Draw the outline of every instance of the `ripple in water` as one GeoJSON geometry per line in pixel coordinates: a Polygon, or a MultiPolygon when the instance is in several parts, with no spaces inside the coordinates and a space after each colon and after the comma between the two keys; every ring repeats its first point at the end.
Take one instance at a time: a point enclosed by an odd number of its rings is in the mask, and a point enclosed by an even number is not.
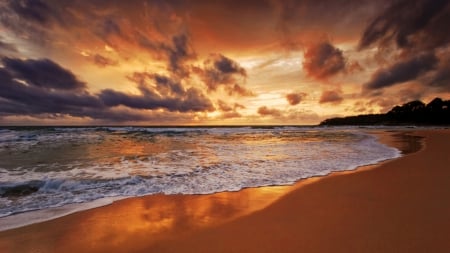
{"type": "Polygon", "coordinates": [[[235,191],[249,187],[292,184],[300,179],[328,174],[333,171],[347,170],[400,156],[400,151],[377,142],[376,138],[357,129],[296,128],[292,127],[265,128],[148,128],[126,127],[128,128],[70,128],[4,129],[0,130],[0,217],[22,212],[50,208],[68,204],[90,202],[97,199],[122,196],[137,196],[160,193],[169,194],[206,194],[225,191],[235,191]]]}

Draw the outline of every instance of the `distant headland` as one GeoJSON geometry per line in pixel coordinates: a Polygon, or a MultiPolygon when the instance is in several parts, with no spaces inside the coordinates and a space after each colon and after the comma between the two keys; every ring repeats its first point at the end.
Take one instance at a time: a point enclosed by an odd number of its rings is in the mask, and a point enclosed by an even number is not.
{"type": "Polygon", "coordinates": [[[406,103],[400,106],[393,107],[389,112],[382,114],[369,114],[353,116],[326,119],[319,124],[323,126],[331,125],[329,126],[344,125],[450,125],[450,100],[443,100],[440,98],[435,98],[430,103],[426,104],[421,101],[417,100],[406,103]]]}

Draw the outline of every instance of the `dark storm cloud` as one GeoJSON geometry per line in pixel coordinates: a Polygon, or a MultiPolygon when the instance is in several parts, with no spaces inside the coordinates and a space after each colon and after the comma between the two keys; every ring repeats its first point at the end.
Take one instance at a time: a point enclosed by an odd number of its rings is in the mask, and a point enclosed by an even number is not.
{"type": "Polygon", "coordinates": [[[173,80],[165,76],[159,75],[153,75],[154,79],[156,83],[158,92],[163,92],[163,94],[175,94],[181,96],[186,92],[182,85],[180,83],[173,80]]]}
{"type": "Polygon", "coordinates": [[[212,54],[204,63],[204,68],[194,68],[194,72],[196,72],[201,78],[207,87],[209,91],[215,91],[219,88],[222,87],[230,96],[234,95],[241,96],[253,96],[254,94],[249,90],[242,86],[239,82],[244,82],[247,76],[246,70],[242,67],[235,61],[231,59],[220,54],[212,54]]]}
{"type": "Polygon", "coordinates": [[[158,56],[167,59],[167,67],[170,72],[181,77],[189,76],[189,71],[186,67],[184,63],[186,60],[195,58],[196,55],[190,44],[190,38],[187,33],[182,33],[172,36],[171,41],[160,41],[154,40],[145,35],[138,32],[135,34],[136,40],[141,47],[158,56]]]}
{"type": "Polygon", "coordinates": [[[166,96],[183,96],[186,92],[179,80],[176,80],[172,78],[162,75],[145,72],[136,72],[129,76],[128,75],[128,79],[136,83],[141,92],[145,94],[152,94],[154,91],[161,95],[166,96]]]}
{"type": "MultiPolygon", "coordinates": [[[[189,76],[192,71],[202,79],[209,91],[216,91],[219,87],[223,87],[226,92],[231,96],[254,96],[254,93],[244,87],[239,82],[244,81],[247,76],[246,70],[233,60],[220,54],[211,54],[209,58],[205,60],[203,68],[199,67],[193,67],[185,61],[197,57],[190,44],[190,38],[186,32],[172,37],[172,43],[168,44],[161,42],[152,41],[144,36],[140,37],[141,41],[139,43],[151,51],[162,53],[168,58],[168,70],[170,71],[172,78],[184,78],[189,76]]],[[[160,79],[156,78],[155,81],[161,84],[169,84],[173,86],[174,83],[167,82],[169,79],[160,79]]],[[[181,91],[181,86],[177,89],[181,91]]]]}
{"type": "Polygon", "coordinates": [[[102,103],[96,97],[91,95],[84,91],[75,92],[67,90],[54,90],[50,91],[42,87],[31,85],[17,81],[17,77],[3,68],[0,68],[0,97],[2,100],[0,103],[0,111],[4,114],[30,115],[44,113],[62,113],[77,116],[84,116],[83,110],[91,108],[102,108],[102,103]]]}
{"type": "Polygon", "coordinates": [[[103,90],[97,95],[90,94],[83,83],[76,78],[70,71],[47,59],[35,60],[24,60],[8,58],[2,58],[3,65],[0,69],[0,115],[6,116],[11,115],[24,115],[36,117],[44,115],[53,115],[57,117],[65,115],[112,121],[132,121],[147,120],[151,118],[135,109],[160,109],[177,112],[190,112],[213,111],[214,107],[209,99],[204,96],[199,90],[192,88],[185,90],[179,83],[167,77],[156,75],[149,75],[154,82],[154,86],[147,86],[145,79],[150,77],[139,77],[137,73],[133,80],[144,79],[138,87],[142,94],[137,96],[111,90],[103,90]],[[121,105],[126,107],[116,107],[121,105]]]}
{"type": "Polygon", "coordinates": [[[15,78],[23,80],[32,85],[45,88],[64,89],[68,89],[66,90],[84,88],[86,85],[82,82],[78,81],[74,74],[48,59],[32,60],[33,59],[25,60],[10,58],[3,58],[2,61],[5,70],[14,73],[15,78]]]}
{"type": "Polygon", "coordinates": [[[235,74],[237,73],[241,75],[246,76],[246,70],[241,67],[240,67],[238,63],[222,55],[218,55],[214,62],[213,63],[214,67],[219,71],[224,74],[235,74]]]}
{"type": "Polygon", "coordinates": [[[13,0],[9,2],[9,7],[19,16],[24,19],[29,20],[32,22],[37,22],[41,24],[47,24],[50,19],[57,17],[56,13],[43,1],[39,0],[13,0]]]}
{"type": "Polygon", "coordinates": [[[236,62],[231,59],[224,56],[220,54],[213,54],[204,62],[205,68],[203,69],[198,69],[201,76],[209,90],[214,91],[221,86],[228,86],[236,84],[239,78],[244,78],[247,76],[244,68],[240,67],[240,65],[236,62]]]}
{"type": "Polygon", "coordinates": [[[344,58],[342,50],[338,49],[328,42],[324,41],[313,45],[307,48],[304,55],[305,61],[304,59],[303,67],[309,76],[319,79],[327,78],[336,74],[344,70],[346,65],[346,59],[344,58]]]}
{"type": "Polygon", "coordinates": [[[424,73],[433,69],[437,64],[438,60],[434,54],[427,53],[416,56],[403,61],[400,61],[384,69],[380,69],[373,74],[370,81],[363,85],[368,89],[378,89],[391,86],[400,83],[412,80],[418,77],[424,73]]]}
{"type": "MultiPolygon", "coordinates": [[[[415,81],[424,90],[431,88],[439,90],[448,90],[447,74],[448,69],[445,60],[450,57],[448,51],[450,40],[450,34],[448,31],[448,25],[450,22],[450,2],[447,0],[422,0],[408,1],[402,0],[391,3],[386,9],[382,9],[380,13],[373,19],[365,29],[359,44],[359,49],[365,49],[371,46],[377,46],[381,50],[388,45],[395,45],[398,50],[393,52],[398,56],[396,62],[387,67],[378,69],[372,76],[370,80],[364,84],[364,88],[374,90],[381,88],[392,86],[396,84],[411,81],[415,81]]],[[[376,96],[382,93],[371,93],[376,96]]],[[[413,99],[413,97],[406,99],[409,100],[413,99]]]]}
{"type": "Polygon", "coordinates": [[[167,109],[168,111],[189,112],[214,111],[214,108],[210,100],[203,95],[200,91],[194,88],[189,88],[182,97],[162,97],[155,93],[148,90],[144,91],[142,95],[132,95],[108,89],[102,91],[99,95],[100,99],[108,106],[110,107],[122,105],[136,109],[147,109],[151,110],[160,109],[167,109]]]}
{"type": "Polygon", "coordinates": [[[290,93],[286,95],[286,98],[290,105],[296,105],[300,103],[306,95],[306,93],[290,93]]]}
{"type": "Polygon", "coordinates": [[[185,33],[185,24],[181,22],[175,23],[172,18],[176,16],[175,7],[179,8],[181,5],[172,1],[82,1],[56,0],[8,0],[5,5],[0,4],[0,24],[21,37],[39,44],[47,46],[60,42],[66,43],[65,39],[73,37],[72,31],[76,29],[77,40],[96,41],[100,39],[113,48],[126,45],[140,45],[148,49],[155,54],[162,53],[167,57],[169,70],[181,72],[181,60],[191,55],[192,51],[189,47],[190,40],[185,33]]]}
{"type": "Polygon", "coordinates": [[[72,15],[66,7],[66,1],[62,1],[54,2],[50,0],[45,1],[41,0],[4,0],[3,4],[0,4],[0,24],[20,37],[25,38],[36,43],[45,44],[49,42],[49,36],[52,32],[54,27],[58,26],[67,28],[68,25],[72,19],[72,15]]]}
{"type": "Polygon", "coordinates": [[[129,79],[136,82],[141,93],[140,95],[134,95],[116,91],[110,89],[104,90],[99,94],[100,99],[108,106],[116,106],[123,105],[131,108],[140,109],[148,109],[152,110],[157,109],[166,109],[169,111],[188,112],[215,111],[211,101],[198,89],[192,88],[185,90],[181,84],[175,80],[165,76],[147,73],[134,73],[129,79]]]}
{"type": "Polygon", "coordinates": [[[402,0],[393,3],[370,23],[366,28],[360,41],[360,48],[363,49],[377,42],[383,43],[393,39],[397,45],[402,48],[409,47],[425,47],[432,48],[446,44],[450,41],[450,36],[448,32],[448,24],[450,21],[450,5],[448,0],[417,0],[413,1],[407,0],[402,0]]]}
{"type": "Polygon", "coordinates": [[[182,75],[180,76],[182,76],[186,75],[186,71],[182,68],[183,61],[189,58],[194,56],[193,50],[190,48],[188,35],[184,34],[179,34],[181,35],[174,36],[172,39],[173,46],[172,48],[168,48],[167,51],[169,59],[169,70],[182,75]]]}
{"type": "Polygon", "coordinates": [[[335,90],[329,90],[331,91],[326,91],[322,92],[319,102],[321,104],[326,103],[330,103],[337,104],[342,102],[343,100],[343,98],[340,92],[335,90]]]}

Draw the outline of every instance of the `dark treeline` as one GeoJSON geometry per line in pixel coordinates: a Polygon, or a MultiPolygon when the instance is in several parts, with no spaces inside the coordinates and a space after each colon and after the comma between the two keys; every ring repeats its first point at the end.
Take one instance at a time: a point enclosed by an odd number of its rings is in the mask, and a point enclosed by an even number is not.
{"type": "Polygon", "coordinates": [[[443,100],[440,98],[435,98],[430,103],[426,104],[421,101],[417,100],[409,102],[400,106],[396,106],[388,112],[384,114],[371,114],[327,119],[320,123],[320,125],[450,125],[450,100],[443,100]]]}

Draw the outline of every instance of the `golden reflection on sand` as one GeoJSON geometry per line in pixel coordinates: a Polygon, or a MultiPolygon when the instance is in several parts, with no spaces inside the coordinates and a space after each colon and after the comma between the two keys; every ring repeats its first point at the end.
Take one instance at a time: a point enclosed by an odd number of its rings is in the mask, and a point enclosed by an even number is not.
{"type": "Polygon", "coordinates": [[[175,234],[179,236],[187,235],[193,231],[210,226],[218,225],[265,208],[287,193],[297,188],[297,186],[274,186],[245,189],[239,192],[225,192],[207,195],[156,195],[122,200],[107,206],[78,213],[49,222],[46,230],[41,230],[38,223],[31,226],[5,232],[13,237],[22,236],[31,240],[24,244],[9,244],[6,235],[0,241],[0,248],[9,249],[5,252],[32,252],[36,251],[49,252],[67,252],[66,249],[72,249],[78,252],[88,251],[95,252],[101,248],[101,252],[111,252],[119,245],[130,245],[130,249],[136,249],[140,245],[149,245],[160,240],[169,240],[175,234]],[[54,238],[51,244],[38,238],[54,238]],[[66,224],[66,228],[57,224],[66,224]]]}
{"type": "Polygon", "coordinates": [[[169,237],[174,233],[180,235],[204,227],[220,224],[265,208],[287,192],[291,191],[293,187],[283,186],[266,187],[247,189],[239,193],[231,192],[218,193],[210,195],[170,196],[158,195],[129,200],[124,200],[117,204],[113,204],[100,212],[92,211],[87,212],[78,226],[73,227],[67,236],[83,234],[86,240],[91,241],[94,245],[105,243],[105,238],[109,238],[107,245],[116,244],[121,244],[134,238],[146,237],[147,243],[169,237]]]}

